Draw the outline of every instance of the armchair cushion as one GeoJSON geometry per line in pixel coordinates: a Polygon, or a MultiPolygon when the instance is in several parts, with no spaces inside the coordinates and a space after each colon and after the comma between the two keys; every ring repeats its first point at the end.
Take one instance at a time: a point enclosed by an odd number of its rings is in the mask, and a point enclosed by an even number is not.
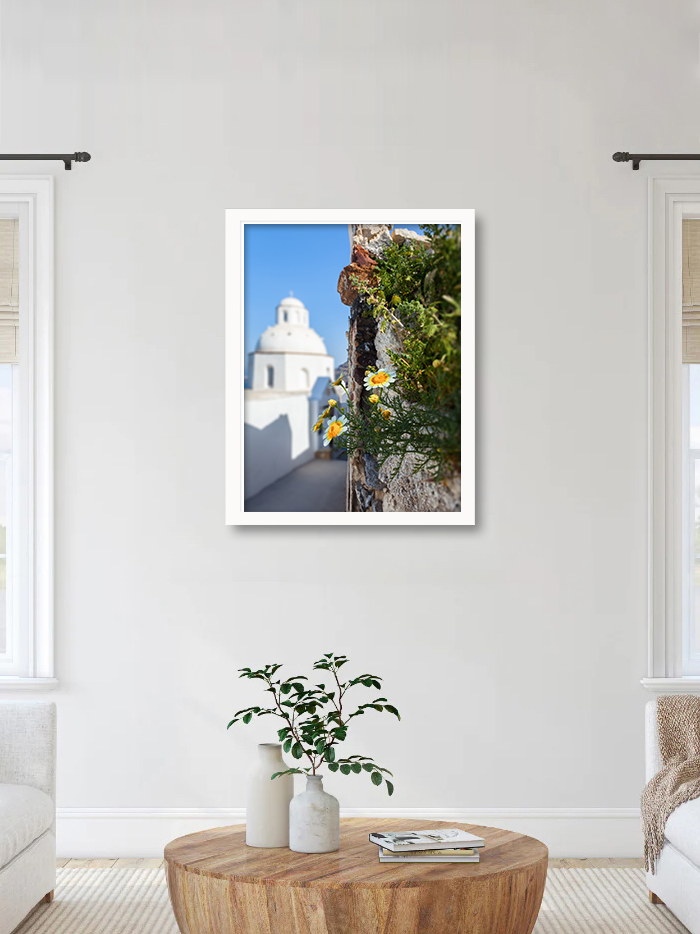
{"type": "Polygon", "coordinates": [[[56,707],[53,702],[0,702],[0,783],[29,785],[39,789],[55,800],[56,722],[56,707]]]}
{"type": "Polygon", "coordinates": [[[694,864],[700,868],[700,798],[681,804],[668,818],[665,830],[665,838],[681,853],[694,864]]]}
{"type": "Polygon", "coordinates": [[[24,785],[0,784],[0,870],[53,825],[55,814],[55,807],[51,798],[44,792],[32,787],[24,785]]]}

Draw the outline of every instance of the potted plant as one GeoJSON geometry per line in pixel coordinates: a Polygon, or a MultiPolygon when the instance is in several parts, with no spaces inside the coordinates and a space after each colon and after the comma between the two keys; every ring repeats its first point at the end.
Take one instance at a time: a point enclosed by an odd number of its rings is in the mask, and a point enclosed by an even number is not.
{"type": "Polygon", "coordinates": [[[305,675],[296,675],[284,678],[278,674],[283,665],[270,663],[257,671],[247,667],[240,669],[240,677],[264,682],[265,691],[272,695],[271,707],[252,706],[238,711],[228,724],[227,729],[239,722],[250,723],[254,717],[271,716],[279,718],[283,723],[277,734],[283,751],[290,754],[300,764],[277,770],[269,777],[273,780],[284,776],[303,775],[307,777],[307,791],[293,798],[289,810],[289,847],[299,852],[328,852],[339,849],[339,811],[337,799],[323,791],[321,768],[346,775],[366,772],[375,786],[385,783],[388,794],[393,794],[392,772],[376,764],[371,757],[360,755],[338,756],[338,747],[346,741],[351,721],[369,711],[387,712],[400,719],[399,711],[381,695],[352,707],[348,705],[347,694],[358,687],[381,691],[382,679],[377,675],[365,673],[344,681],[340,670],[349,662],[347,656],[328,653],[313,664],[313,671],[328,672],[328,678],[322,683],[311,684],[305,675]]]}

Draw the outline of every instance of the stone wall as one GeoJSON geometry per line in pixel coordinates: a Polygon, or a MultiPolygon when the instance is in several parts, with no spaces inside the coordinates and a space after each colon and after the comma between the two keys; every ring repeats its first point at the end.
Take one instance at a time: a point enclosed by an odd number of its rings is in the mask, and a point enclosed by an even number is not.
{"type": "MultiPolygon", "coordinates": [[[[420,239],[428,245],[427,239],[409,230],[392,229],[389,225],[350,225],[351,251],[350,263],[340,273],[338,291],[344,304],[350,306],[348,338],[348,382],[351,398],[350,402],[357,412],[369,404],[363,382],[367,367],[393,368],[388,352],[400,350],[400,340],[391,326],[383,332],[377,328],[377,322],[370,314],[365,299],[359,293],[349,277],[354,276],[371,284],[375,284],[374,268],[390,242],[400,243],[407,239],[420,239]]],[[[452,512],[460,510],[461,483],[459,477],[437,482],[431,480],[425,472],[415,472],[415,464],[409,454],[397,471],[397,458],[389,458],[381,467],[372,455],[359,450],[348,460],[347,511],[380,512],[452,512]]]]}

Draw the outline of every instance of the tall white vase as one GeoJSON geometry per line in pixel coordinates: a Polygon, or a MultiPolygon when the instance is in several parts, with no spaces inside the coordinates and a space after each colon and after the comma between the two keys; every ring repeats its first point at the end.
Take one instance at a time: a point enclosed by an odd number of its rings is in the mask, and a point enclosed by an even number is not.
{"type": "Polygon", "coordinates": [[[260,744],[258,748],[258,760],[249,777],[246,811],[246,844],[252,847],[269,848],[287,847],[289,843],[289,808],[294,792],[293,776],[289,775],[271,779],[271,775],[289,768],[282,758],[281,744],[260,744]]]}
{"type": "Polygon", "coordinates": [[[303,853],[324,853],[338,850],[340,833],[339,820],[339,804],[337,799],[323,790],[322,776],[308,775],[306,791],[294,797],[289,807],[290,817],[290,839],[289,846],[291,850],[303,853]]]}

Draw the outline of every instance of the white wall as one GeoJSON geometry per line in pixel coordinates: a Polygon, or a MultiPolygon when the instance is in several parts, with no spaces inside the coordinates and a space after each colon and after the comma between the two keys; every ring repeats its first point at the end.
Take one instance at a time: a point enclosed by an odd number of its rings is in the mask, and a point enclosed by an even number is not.
{"type": "Polygon", "coordinates": [[[305,393],[283,393],[246,391],[244,405],[245,414],[244,435],[244,495],[247,500],[275,481],[313,458],[315,449],[312,427],[316,407],[305,393]]]}
{"type": "MultiPolygon", "coordinates": [[[[560,851],[634,849],[641,784],[646,626],[646,174],[611,162],[612,151],[698,151],[698,14],[690,5],[657,0],[447,2],[369,2],[185,0],[5,0],[2,11],[1,151],[91,151],[94,160],[67,173],[52,165],[57,181],[56,460],[56,626],[60,721],[59,805],[66,809],[165,809],[170,816],[141,843],[116,820],[90,823],[91,811],[77,811],[86,833],[72,849],[135,851],[168,834],[179,809],[242,807],[244,773],[255,742],[270,738],[267,724],[225,733],[227,717],[253,697],[235,669],[277,659],[296,666],[332,648],[386,676],[386,690],[405,715],[399,725],[365,717],[353,748],[379,758],[396,773],[395,806],[406,809],[505,808],[547,833],[558,813],[581,829],[556,846],[560,851]],[[478,522],[476,528],[226,528],[223,523],[223,208],[354,205],[475,207],[478,220],[478,522]],[[610,837],[586,844],[597,820],[610,822],[610,837]]],[[[363,779],[334,777],[329,784],[347,808],[385,807],[386,797],[363,779]]],[[[655,166],[657,173],[700,171],[692,165],[655,166]]],[[[48,168],[6,163],[7,172],[48,168]]]]}

